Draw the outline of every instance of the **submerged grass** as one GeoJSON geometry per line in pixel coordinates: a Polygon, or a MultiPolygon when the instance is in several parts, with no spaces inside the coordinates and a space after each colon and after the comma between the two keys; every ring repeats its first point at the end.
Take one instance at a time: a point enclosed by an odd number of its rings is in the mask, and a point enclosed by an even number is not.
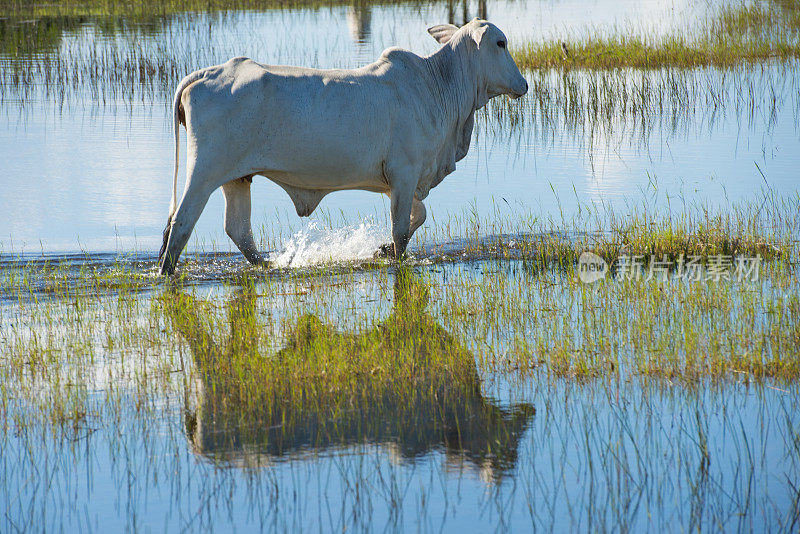
{"type": "Polygon", "coordinates": [[[800,375],[800,353],[797,349],[800,313],[800,295],[796,292],[797,270],[780,264],[762,265],[757,283],[735,277],[688,279],[675,271],[651,276],[646,268],[634,276],[615,275],[593,285],[583,284],[572,272],[559,276],[540,273],[534,276],[522,269],[523,279],[503,275],[511,268],[498,266],[491,277],[485,275],[468,283],[457,277],[443,293],[446,326],[459,337],[481,340],[470,346],[490,368],[536,376],[542,371],[552,377],[581,381],[659,381],[689,385],[711,381],[758,381],[769,379],[794,384],[800,375]],[[464,290],[456,289],[464,281],[464,290]]]}
{"type": "Polygon", "coordinates": [[[800,4],[790,1],[774,1],[766,4],[743,3],[735,6],[724,6],[715,17],[708,20],[703,27],[693,32],[662,37],[650,37],[643,35],[622,35],[598,33],[580,38],[546,42],[533,42],[525,45],[513,54],[519,66],[530,69],[554,68],[573,69],[598,69],[627,68],[646,69],[708,67],[728,67],[745,63],[792,60],[800,57],[800,4]]]}

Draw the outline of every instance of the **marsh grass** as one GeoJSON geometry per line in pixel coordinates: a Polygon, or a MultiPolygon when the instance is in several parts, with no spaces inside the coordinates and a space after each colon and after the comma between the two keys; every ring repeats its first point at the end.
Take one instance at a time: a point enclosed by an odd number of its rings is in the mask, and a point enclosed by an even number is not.
{"type": "Polygon", "coordinates": [[[682,140],[694,135],[704,135],[731,127],[741,132],[762,131],[772,135],[778,125],[789,116],[797,118],[800,107],[800,94],[797,90],[796,63],[780,65],[741,67],[726,69],[664,69],[647,71],[631,69],[596,70],[561,69],[535,70],[525,73],[531,89],[525,98],[514,101],[503,98],[495,99],[477,115],[476,128],[478,140],[484,135],[494,142],[515,143],[517,147],[530,146],[549,148],[563,145],[565,139],[586,152],[593,169],[598,155],[631,148],[642,154],[659,154],[672,139],[682,140]]]}
{"type": "Polygon", "coordinates": [[[531,69],[553,68],[570,69],[603,69],[626,68],[647,69],[709,67],[729,67],[734,65],[786,61],[800,57],[798,34],[800,30],[800,10],[795,2],[780,1],[763,4],[742,3],[732,6],[723,6],[715,16],[710,17],[699,30],[659,37],[632,34],[626,35],[596,32],[576,39],[528,43],[513,53],[518,65],[531,69]]]}
{"type": "MultiPolygon", "coordinates": [[[[748,47],[766,46],[761,41],[790,43],[780,50],[795,50],[796,36],[796,8],[772,3],[765,7],[740,6],[724,8],[699,33],[731,60],[713,62],[680,50],[694,37],[679,35],[659,53],[670,58],[666,63],[642,59],[655,56],[645,38],[630,34],[617,38],[606,35],[567,43],[571,59],[560,60],[549,55],[561,53],[561,42],[535,43],[515,56],[528,73],[532,90],[521,101],[494,100],[482,122],[492,133],[533,129],[546,138],[563,129],[572,132],[581,131],[590,139],[613,129],[624,129],[645,137],[656,125],[673,132],[692,122],[704,124],[735,113],[746,121],[763,118],[768,129],[778,112],[790,106],[796,114],[797,102],[783,102],[784,94],[798,95],[792,88],[796,67],[793,52],[781,55],[787,61],[769,61],[758,66],[738,60],[748,47]],[[594,68],[576,56],[593,56],[592,48],[609,48],[594,68]],[[700,67],[721,67],[709,72],[700,67]],[[638,55],[627,48],[639,50],[638,55]]],[[[39,24],[22,24],[14,17],[0,23],[2,42],[7,42],[0,72],[1,100],[23,109],[38,100],[54,103],[58,112],[74,103],[132,111],[137,104],[159,101],[168,107],[175,85],[189,72],[242,54],[241,46],[230,43],[209,44],[208,29],[226,19],[227,14],[187,12],[139,21],[113,17],[109,19],[65,18],[39,24]]],[[[270,54],[297,56],[292,49],[281,51],[270,48],[270,54]]]]}
{"type": "Polygon", "coordinates": [[[681,36],[661,38],[649,38],[637,36],[585,37],[574,41],[568,45],[557,42],[528,44],[513,54],[519,65],[528,69],[555,68],[607,69],[618,68],[656,69],[667,67],[680,68],[709,67],[728,67],[744,63],[777,62],[795,59],[800,56],[800,48],[794,40],[766,40],[738,39],[722,37],[706,40],[695,40],[681,36]]]}
{"type": "MultiPolygon", "coordinates": [[[[464,291],[448,289],[444,303],[446,326],[462,338],[482,340],[471,346],[487,367],[535,376],[544,371],[550,377],[584,382],[588,380],[659,381],[688,385],[708,381],[758,381],[770,379],[793,384],[800,370],[800,354],[797,350],[798,295],[792,288],[796,282],[797,271],[778,265],[763,268],[758,284],[732,280],[687,282],[674,276],[650,280],[644,275],[635,280],[612,277],[594,285],[582,284],[573,273],[557,276],[540,274],[535,281],[507,276],[504,267],[497,267],[495,276],[484,276],[463,285],[464,291]]],[[[458,288],[462,279],[450,282],[458,288]]]]}
{"type": "Polygon", "coordinates": [[[0,286],[5,312],[2,344],[13,361],[29,362],[32,369],[58,368],[67,349],[72,358],[102,358],[105,351],[127,350],[128,343],[147,354],[174,350],[162,335],[165,316],[197,352],[208,355],[198,368],[219,366],[230,351],[259,355],[264,368],[237,368],[235,381],[248,377],[291,384],[307,379],[317,382],[322,391],[369,391],[362,380],[378,382],[382,376],[414,381],[412,354],[437,353],[440,359],[427,363],[456,374],[465,357],[460,345],[484,338],[486,343],[468,347],[485,369],[515,369],[524,375],[544,363],[551,374],[584,378],[609,376],[724,377],[740,371],[754,378],[772,377],[792,381],[799,377],[796,359],[795,271],[800,201],[766,196],[758,203],[740,205],[722,212],[699,208],[662,216],[645,207],[623,214],[607,209],[587,209],[572,221],[542,221],[530,215],[485,222],[471,216],[439,222],[438,236],[424,235],[406,262],[423,272],[447,272],[447,284],[415,285],[414,291],[433,294],[432,303],[447,303],[435,314],[421,304],[427,297],[395,291],[394,303],[403,309],[390,317],[406,317],[409,322],[377,318],[386,311],[355,294],[344,298],[357,313],[344,315],[340,326],[359,335],[342,335],[316,312],[318,306],[327,311],[356,279],[386,286],[393,264],[372,259],[353,263],[322,263],[299,269],[239,268],[229,255],[197,255],[183,262],[174,283],[200,288],[258,286],[266,298],[297,299],[274,308],[268,326],[256,328],[254,308],[228,305],[228,314],[239,322],[224,350],[214,336],[200,333],[218,331],[217,305],[163,290],[152,260],[140,258],[110,265],[84,265],[80,262],[5,261],[0,286]],[[705,268],[721,256],[733,267],[737,257],[758,257],[762,262],[759,280],[738,280],[732,271],[721,280],[681,281],[675,272],[677,263],[694,257],[705,268]],[[580,283],[576,276],[576,260],[586,249],[601,255],[610,265],[610,276],[593,287],[580,283]],[[618,271],[622,257],[641,257],[640,276],[618,271]],[[662,281],[646,276],[654,261],[670,263],[669,278],[662,281]],[[458,274],[473,269],[496,272],[476,281],[458,274]],[[261,330],[270,342],[261,347],[261,330]],[[266,357],[267,349],[278,351],[276,357],[266,357]],[[447,332],[460,332],[453,340],[447,332]]]}
{"type": "MultiPolygon", "coordinates": [[[[769,188],[757,200],[722,206],[688,205],[680,198],[666,200],[667,209],[661,209],[647,201],[623,211],[597,203],[580,205],[574,217],[541,217],[529,211],[498,212],[483,219],[471,209],[422,227],[407,261],[419,266],[490,260],[520,260],[530,270],[556,269],[572,271],[582,250],[593,250],[612,264],[621,255],[636,254],[674,260],[680,256],[699,256],[705,260],[714,255],[741,256],[761,256],[764,260],[797,261],[796,234],[800,224],[800,197],[776,197],[769,188]],[[681,207],[672,208],[674,202],[681,203],[681,207]]],[[[156,258],[138,251],[123,255],[94,257],[89,254],[50,258],[32,258],[17,255],[10,249],[0,260],[0,302],[26,301],[32,299],[89,299],[117,294],[147,293],[159,288],[163,280],[156,273],[156,258]]],[[[300,282],[306,278],[344,273],[381,271],[392,265],[388,260],[373,257],[341,263],[321,257],[304,267],[290,268],[272,266],[253,268],[242,262],[240,255],[226,251],[213,242],[197,242],[198,248],[186,253],[176,278],[183,283],[204,285],[235,282],[242,272],[269,280],[289,279],[300,282]]],[[[263,250],[278,251],[290,235],[278,226],[272,229],[280,234],[264,234],[271,230],[264,227],[258,240],[263,250]]],[[[326,222],[332,229],[346,223],[329,217],[326,222]]]]}
{"type": "Polygon", "coordinates": [[[9,491],[2,498],[8,520],[28,528],[76,519],[55,512],[29,513],[58,497],[68,507],[82,507],[87,476],[99,488],[123,488],[116,498],[132,526],[161,513],[199,527],[237,522],[231,502],[260,503],[254,521],[288,530],[316,521],[339,525],[401,524],[405,513],[440,526],[442,520],[433,508],[414,508],[416,502],[444,500],[452,507],[497,506],[489,524],[560,525],[570,506],[589,510],[569,521],[576,525],[733,525],[747,523],[751,509],[764,510],[767,524],[792,525],[783,474],[799,465],[795,402],[800,371],[800,286],[796,267],[798,200],[769,198],[715,215],[710,209],[659,217],[645,209],[627,214],[591,211],[583,220],[558,221],[546,236],[514,231],[548,226],[532,216],[512,227],[506,218],[493,224],[472,215],[441,224],[439,244],[421,247],[401,266],[376,262],[327,264],[303,269],[252,269],[197,254],[181,264],[183,275],[167,281],[151,274],[153,260],[135,256],[105,272],[101,265],[81,271],[80,261],[44,264],[3,263],[0,314],[0,419],[0,468],[9,491]],[[630,278],[614,275],[590,286],[577,280],[574,260],[585,244],[600,252],[603,243],[612,254],[643,249],[674,254],[765,253],[761,276],[756,282],[630,278]],[[297,494],[335,500],[337,508],[322,512],[293,497],[297,494]],[[500,403],[491,396],[500,391],[531,387],[535,393],[500,403]],[[468,473],[485,483],[473,499],[468,473]],[[690,514],[675,514],[676,500],[692,508],[690,514]],[[665,479],[674,489],[668,496],[658,493],[665,479]]]}

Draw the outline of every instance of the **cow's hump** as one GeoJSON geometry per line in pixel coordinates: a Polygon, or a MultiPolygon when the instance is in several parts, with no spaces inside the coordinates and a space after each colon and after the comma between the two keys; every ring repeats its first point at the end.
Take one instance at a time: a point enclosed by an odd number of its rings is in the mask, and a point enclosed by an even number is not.
{"type": "Polygon", "coordinates": [[[390,47],[383,51],[380,57],[381,60],[394,64],[402,64],[407,65],[416,64],[421,58],[412,52],[398,47],[390,47]]]}

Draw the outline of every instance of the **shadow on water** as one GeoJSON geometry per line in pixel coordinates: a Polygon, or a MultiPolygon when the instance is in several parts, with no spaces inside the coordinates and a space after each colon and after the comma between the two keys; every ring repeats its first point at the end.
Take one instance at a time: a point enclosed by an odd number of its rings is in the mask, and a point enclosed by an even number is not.
{"type": "Polygon", "coordinates": [[[428,287],[407,269],[396,273],[393,311],[383,322],[356,334],[342,333],[309,313],[290,322],[286,344],[274,357],[265,357],[259,350],[265,329],[257,319],[256,294],[252,286],[243,288],[225,305],[230,334],[222,344],[216,341],[201,311],[202,304],[182,292],[166,292],[161,299],[172,324],[189,345],[201,383],[198,407],[186,411],[185,428],[193,452],[222,465],[256,467],[278,460],[300,458],[308,454],[322,454],[358,444],[377,444],[387,449],[395,460],[406,463],[434,451],[444,451],[447,465],[478,470],[486,480],[497,480],[515,465],[519,441],[536,409],[527,403],[504,408],[482,395],[474,357],[427,313],[428,287]]]}

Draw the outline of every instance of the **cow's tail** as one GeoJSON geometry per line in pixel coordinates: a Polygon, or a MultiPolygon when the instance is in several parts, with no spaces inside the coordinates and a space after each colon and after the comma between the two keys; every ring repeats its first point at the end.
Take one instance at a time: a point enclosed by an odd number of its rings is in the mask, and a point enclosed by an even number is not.
{"type": "Polygon", "coordinates": [[[173,218],[177,209],[177,183],[179,168],[179,152],[181,113],[180,109],[182,93],[191,84],[203,78],[205,74],[205,70],[198,70],[186,76],[179,84],[176,90],[173,100],[173,120],[175,151],[174,169],[172,195],[171,199],[167,224],[163,233],[163,237],[162,246],[159,253],[159,264],[166,250],[172,224],[173,218]]]}

